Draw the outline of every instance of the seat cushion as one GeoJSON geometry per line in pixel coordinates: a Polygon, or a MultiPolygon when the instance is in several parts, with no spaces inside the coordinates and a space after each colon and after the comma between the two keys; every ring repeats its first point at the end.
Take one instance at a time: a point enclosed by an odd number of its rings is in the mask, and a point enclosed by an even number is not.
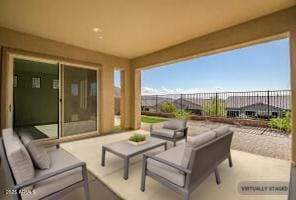
{"type": "Polygon", "coordinates": [[[188,137],[185,145],[184,154],[181,164],[184,168],[188,168],[189,162],[190,164],[191,155],[193,148],[195,148],[204,144],[216,138],[216,132],[212,131],[207,131],[207,132],[197,135],[193,137],[188,137]]]}
{"type": "MultiPolygon", "coordinates": [[[[169,138],[173,138],[174,134],[174,130],[161,128],[162,129],[156,129],[152,130],[151,134],[154,135],[156,135],[169,138]]],[[[184,136],[184,132],[176,132],[176,136],[177,138],[182,137],[184,136]]]]}
{"type": "Polygon", "coordinates": [[[186,120],[176,119],[171,119],[173,120],[169,120],[164,123],[163,128],[165,129],[169,129],[173,130],[182,129],[186,127],[186,120]]]}
{"type": "MultiPolygon", "coordinates": [[[[23,199],[28,199],[33,200],[42,198],[48,195],[63,189],[69,186],[82,180],[82,168],[77,168],[72,170],[71,170],[47,179],[35,184],[34,187],[35,194],[22,195],[23,199]]],[[[51,168],[43,170],[39,169],[36,169],[36,177],[37,177],[51,173],[69,166],[81,161],[79,160],[69,153],[62,149],[55,149],[48,152],[49,156],[51,160],[51,168]]]]}
{"type": "Polygon", "coordinates": [[[216,137],[218,137],[226,134],[232,131],[233,130],[231,130],[229,125],[225,125],[221,126],[212,130],[215,132],[216,132],[216,137]]]}
{"type": "MultiPolygon", "coordinates": [[[[177,185],[181,187],[184,187],[185,183],[185,177],[184,173],[174,168],[159,162],[152,159],[147,159],[147,169],[152,172],[160,176],[177,185]]],[[[156,155],[156,157],[158,157],[173,163],[180,166],[181,164],[182,159],[185,145],[183,144],[182,144],[178,146],[170,149],[161,153],[156,155]]]]}
{"type": "MultiPolygon", "coordinates": [[[[17,184],[19,184],[34,178],[35,172],[33,164],[29,154],[17,135],[15,134],[14,133],[12,129],[5,129],[2,131],[2,135],[7,156],[12,172],[17,184]]],[[[30,189],[33,187],[31,186],[23,189],[30,189]]]]}

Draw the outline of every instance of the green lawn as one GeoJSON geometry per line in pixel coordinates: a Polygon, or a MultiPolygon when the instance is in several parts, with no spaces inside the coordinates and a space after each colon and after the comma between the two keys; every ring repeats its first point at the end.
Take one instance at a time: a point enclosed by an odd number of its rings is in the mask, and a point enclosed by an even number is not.
{"type": "Polygon", "coordinates": [[[141,116],[141,122],[144,123],[151,123],[149,124],[155,123],[159,123],[165,121],[166,121],[166,119],[158,117],[145,116],[141,116]]]}

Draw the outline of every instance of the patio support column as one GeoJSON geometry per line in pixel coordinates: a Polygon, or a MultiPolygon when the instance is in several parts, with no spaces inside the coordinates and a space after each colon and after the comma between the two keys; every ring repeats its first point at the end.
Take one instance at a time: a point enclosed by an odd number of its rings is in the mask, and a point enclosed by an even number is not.
{"type": "Polygon", "coordinates": [[[114,67],[110,65],[103,65],[102,67],[100,79],[100,108],[100,125],[99,123],[100,134],[104,134],[112,132],[114,124],[114,67]]]}
{"type": "Polygon", "coordinates": [[[131,107],[130,105],[131,97],[130,93],[131,89],[131,80],[130,82],[131,77],[129,71],[129,70],[125,69],[127,70],[122,70],[120,75],[121,77],[121,93],[120,108],[121,126],[122,129],[131,129],[131,122],[130,118],[131,114],[131,107]]]}
{"type": "Polygon", "coordinates": [[[131,128],[134,129],[139,129],[141,126],[141,71],[133,68],[131,68],[131,99],[130,103],[131,107],[131,128]]]}
{"type": "MultiPolygon", "coordinates": [[[[1,77],[2,79],[2,68],[5,67],[1,64],[3,64],[2,62],[3,54],[2,47],[0,44],[0,67],[1,65],[0,70],[0,94],[2,94],[1,87],[2,87],[1,85],[2,81],[1,77]]],[[[1,123],[2,121],[1,116],[2,118],[2,114],[0,114],[0,126],[0,130],[2,130],[2,123],[1,123]]],[[[0,109],[0,113],[2,112],[2,101],[1,103],[2,98],[0,96],[0,106],[1,104],[0,109]]],[[[2,133],[0,133],[0,138],[2,135],[2,133]]]]}
{"type": "Polygon", "coordinates": [[[296,166],[296,31],[291,31],[290,34],[290,49],[291,69],[291,98],[292,122],[292,161],[294,166],[296,166]]]}

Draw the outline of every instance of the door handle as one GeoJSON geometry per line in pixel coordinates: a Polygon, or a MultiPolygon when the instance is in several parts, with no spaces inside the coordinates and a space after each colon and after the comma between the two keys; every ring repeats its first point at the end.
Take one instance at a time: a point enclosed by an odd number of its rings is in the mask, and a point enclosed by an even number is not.
{"type": "Polygon", "coordinates": [[[9,107],[9,111],[12,112],[12,105],[10,103],[9,107]]]}

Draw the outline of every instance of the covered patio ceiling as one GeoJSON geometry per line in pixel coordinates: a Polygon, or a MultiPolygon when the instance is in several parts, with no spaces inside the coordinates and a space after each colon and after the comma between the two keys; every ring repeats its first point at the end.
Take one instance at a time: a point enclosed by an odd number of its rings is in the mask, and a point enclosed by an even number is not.
{"type": "Polygon", "coordinates": [[[0,26],[22,32],[61,42],[80,47],[126,58],[134,58],[148,54],[183,42],[198,37],[239,24],[295,5],[295,0],[226,0],[222,1],[212,0],[190,0],[185,2],[178,0],[110,0],[106,1],[102,0],[92,1],[67,0],[54,2],[49,0],[45,0],[41,1],[37,0],[24,1],[12,0],[2,0],[0,3],[0,26]],[[98,28],[96,33],[92,30],[98,28]]]}

